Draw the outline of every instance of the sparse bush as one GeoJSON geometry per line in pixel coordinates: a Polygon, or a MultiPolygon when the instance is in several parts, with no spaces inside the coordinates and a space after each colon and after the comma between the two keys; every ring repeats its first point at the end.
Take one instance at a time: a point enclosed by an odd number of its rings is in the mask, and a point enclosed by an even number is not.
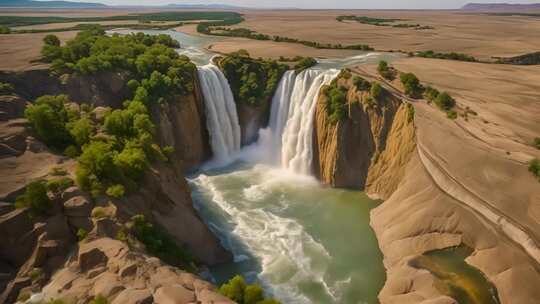
{"type": "Polygon", "coordinates": [[[429,103],[434,102],[435,100],[439,95],[440,94],[438,90],[429,86],[427,86],[424,91],[424,97],[428,102],[429,103]]]}
{"type": "Polygon", "coordinates": [[[536,157],[529,162],[528,170],[534,175],[534,176],[538,178],[539,182],[540,180],[540,159],[539,161],[536,157]]]}
{"type": "Polygon", "coordinates": [[[89,304],[109,304],[109,301],[105,297],[101,295],[97,295],[89,304]]]}
{"type": "Polygon", "coordinates": [[[535,147],[540,150],[540,137],[538,137],[534,139],[534,143],[533,141],[535,147]]]}
{"type": "Polygon", "coordinates": [[[11,33],[11,29],[9,27],[1,25],[0,28],[0,34],[9,34],[11,33]]]}
{"type": "Polygon", "coordinates": [[[47,45],[59,47],[60,46],[60,42],[59,38],[55,35],[50,34],[46,36],[45,36],[43,40],[44,44],[47,45]]]}
{"type": "Polygon", "coordinates": [[[37,268],[33,268],[28,275],[32,281],[33,282],[35,282],[43,278],[44,277],[44,273],[42,268],[35,267],[37,268]]]}
{"type": "Polygon", "coordinates": [[[82,241],[87,238],[88,234],[88,231],[84,230],[86,229],[80,228],[79,228],[77,232],[77,236],[79,241],[82,241]]]}
{"type": "Polygon", "coordinates": [[[311,57],[303,57],[294,67],[294,68],[297,74],[304,70],[316,65],[318,61],[311,57]]]}
{"type": "Polygon", "coordinates": [[[381,98],[383,94],[383,89],[381,85],[377,82],[375,82],[371,85],[370,94],[371,96],[374,100],[379,101],[381,98]]]}
{"type": "Polygon", "coordinates": [[[354,76],[353,79],[353,83],[358,90],[362,91],[366,91],[370,90],[371,86],[371,83],[363,78],[358,76],[354,76]]]}
{"type": "Polygon", "coordinates": [[[386,61],[382,60],[380,60],[378,65],[377,70],[380,75],[384,78],[388,80],[392,80],[395,78],[394,71],[388,64],[386,61]]]}
{"type": "Polygon", "coordinates": [[[63,178],[52,179],[52,180],[47,181],[46,187],[48,191],[55,193],[63,192],[65,190],[70,187],[74,185],[74,183],[72,179],[67,177],[63,177],[63,178]]]}
{"type": "Polygon", "coordinates": [[[47,190],[45,182],[41,181],[36,181],[29,184],[26,189],[25,193],[17,198],[15,204],[16,208],[29,208],[29,212],[31,216],[38,216],[45,215],[52,207],[52,202],[47,194],[47,190]]]}
{"type": "Polygon", "coordinates": [[[53,176],[63,176],[67,175],[67,171],[61,167],[54,167],[49,174],[53,176]]]}
{"type": "Polygon", "coordinates": [[[99,219],[109,217],[110,215],[106,207],[94,207],[91,213],[92,218],[99,219]]]}
{"type": "Polygon", "coordinates": [[[452,119],[452,120],[457,118],[457,116],[458,116],[456,111],[450,110],[446,112],[447,116],[447,118],[452,119]]]}
{"type": "Polygon", "coordinates": [[[437,98],[434,101],[435,105],[444,111],[448,111],[452,109],[455,105],[455,101],[447,92],[443,92],[439,94],[438,94],[437,98]]]}
{"type": "Polygon", "coordinates": [[[131,227],[134,235],[140,242],[144,244],[149,253],[153,254],[167,263],[174,266],[184,267],[184,269],[196,270],[196,266],[192,257],[184,250],[179,247],[171,236],[167,232],[151,223],[142,215],[137,215],[131,218],[131,227]]]}
{"type": "Polygon", "coordinates": [[[14,92],[14,86],[12,84],[8,83],[0,82],[0,95],[5,95],[10,94],[14,92]]]}
{"type": "Polygon", "coordinates": [[[97,295],[89,304],[109,304],[109,301],[105,297],[101,295],[97,295]]]}
{"type": "Polygon", "coordinates": [[[263,303],[268,304],[279,304],[281,303],[273,299],[264,299],[264,294],[262,289],[259,285],[255,284],[251,285],[246,284],[244,278],[239,275],[235,275],[229,282],[225,283],[219,288],[219,292],[223,295],[232,300],[240,304],[259,304],[263,303]]]}
{"type": "Polygon", "coordinates": [[[413,105],[409,103],[407,103],[407,119],[408,123],[410,123],[414,121],[415,110],[413,105]]]}
{"type": "Polygon", "coordinates": [[[124,186],[120,185],[113,185],[108,188],[106,192],[107,194],[108,195],[112,197],[119,198],[123,197],[125,192],[124,186]]]}
{"type": "Polygon", "coordinates": [[[404,87],[405,93],[407,95],[410,97],[416,98],[421,95],[422,91],[422,87],[418,78],[412,73],[405,73],[400,75],[400,80],[404,87]]]}

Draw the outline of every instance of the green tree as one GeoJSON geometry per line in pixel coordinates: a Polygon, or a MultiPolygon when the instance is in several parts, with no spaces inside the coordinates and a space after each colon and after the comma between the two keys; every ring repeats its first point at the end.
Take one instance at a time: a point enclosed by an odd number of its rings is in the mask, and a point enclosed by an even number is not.
{"type": "Polygon", "coordinates": [[[68,123],[66,127],[73,138],[79,147],[80,147],[89,142],[91,137],[94,133],[94,126],[92,120],[86,117],[81,117],[81,118],[73,122],[68,123]]]}
{"type": "Polygon", "coordinates": [[[43,42],[47,45],[59,47],[61,43],[60,42],[59,38],[55,35],[50,34],[46,36],[45,36],[43,40],[43,42]]]}
{"type": "Polygon", "coordinates": [[[29,121],[38,138],[42,140],[48,145],[55,148],[63,150],[71,143],[73,142],[73,138],[66,128],[66,124],[69,119],[67,110],[64,103],[68,102],[67,96],[63,95],[54,96],[46,95],[37,99],[34,104],[27,106],[25,112],[25,116],[29,121]]]}
{"type": "Polygon", "coordinates": [[[421,95],[422,91],[422,87],[418,78],[412,73],[405,73],[400,75],[400,80],[404,87],[405,93],[407,95],[411,97],[416,98],[421,95]]]}
{"type": "Polygon", "coordinates": [[[41,216],[46,214],[52,207],[52,202],[47,194],[47,188],[45,182],[41,181],[36,181],[31,183],[27,186],[25,191],[23,195],[17,197],[15,205],[18,208],[29,208],[30,216],[41,216]]]}
{"type": "Polygon", "coordinates": [[[379,101],[383,94],[383,89],[381,85],[377,82],[374,82],[371,86],[370,93],[371,97],[375,100],[379,101]]]}
{"type": "Polygon", "coordinates": [[[239,275],[233,277],[229,282],[222,285],[219,290],[221,294],[234,301],[238,303],[244,303],[244,291],[246,287],[246,284],[243,277],[239,275]]]}
{"type": "Polygon", "coordinates": [[[434,101],[435,105],[437,105],[441,110],[448,111],[452,109],[455,105],[455,101],[447,92],[443,92],[439,94],[438,94],[437,98],[434,101]]]}
{"type": "Polygon", "coordinates": [[[0,34],[9,34],[11,33],[11,29],[9,27],[5,26],[1,25],[3,26],[0,26],[0,34]]]}

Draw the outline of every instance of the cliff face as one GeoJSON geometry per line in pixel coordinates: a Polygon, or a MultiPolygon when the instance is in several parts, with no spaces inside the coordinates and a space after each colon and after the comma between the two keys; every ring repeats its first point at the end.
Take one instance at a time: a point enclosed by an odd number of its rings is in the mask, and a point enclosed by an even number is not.
{"type": "Polygon", "coordinates": [[[209,144],[209,136],[206,124],[204,101],[199,87],[199,83],[197,73],[194,73],[195,88],[193,93],[187,96],[176,96],[172,102],[161,104],[152,109],[152,116],[157,128],[156,134],[161,146],[170,146],[174,148],[174,152],[173,163],[176,169],[182,171],[190,171],[194,169],[203,162],[209,159],[212,155],[211,148],[209,144]]]}
{"type": "MultiPolygon", "coordinates": [[[[95,295],[101,294],[120,303],[145,303],[153,299],[178,303],[220,301],[227,304],[226,299],[215,293],[212,286],[193,275],[168,267],[146,255],[139,244],[133,247],[111,239],[117,238],[119,230],[135,215],[140,214],[166,231],[177,245],[202,264],[211,265],[231,260],[231,256],[203,222],[193,207],[189,187],[183,175],[184,168],[191,169],[209,156],[204,110],[200,93],[197,88],[191,96],[175,97],[176,100],[152,109],[160,144],[172,146],[176,150],[169,163],[155,162],[146,173],[139,190],[119,200],[104,196],[91,198],[74,186],[52,197],[55,207],[45,217],[29,218],[26,209],[15,209],[13,203],[18,195],[23,193],[27,184],[38,179],[48,180],[57,178],[51,173],[53,168],[61,168],[74,179],[75,161],[50,151],[47,147],[32,137],[24,117],[24,107],[29,101],[19,95],[0,96],[0,201],[0,232],[7,237],[0,245],[0,303],[13,303],[19,294],[38,291],[47,284],[53,286],[46,290],[50,296],[64,296],[87,302],[95,295]],[[90,245],[76,242],[79,228],[89,232],[90,245]],[[92,212],[97,207],[106,210],[106,216],[95,217],[92,212]],[[40,269],[39,279],[32,278],[33,269],[40,269]],[[75,252],[77,256],[66,261],[69,252],[75,252]],[[166,286],[165,281],[183,286],[166,286]],[[144,284],[138,278],[145,274],[144,284]],[[178,290],[183,296],[175,299],[178,290]]],[[[55,81],[37,70],[25,74],[18,74],[19,79],[32,79],[37,75],[52,83],[49,89],[31,89],[28,84],[16,83],[16,91],[35,97],[45,94],[72,94],[73,87],[67,89],[65,85],[53,86],[55,81]]],[[[88,92],[96,91],[101,103],[95,105],[115,107],[124,99],[120,94],[113,99],[102,99],[115,85],[101,81],[99,85],[93,86],[88,92]]]]}
{"type": "Polygon", "coordinates": [[[271,102],[268,100],[256,105],[251,105],[237,102],[237,108],[239,123],[241,130],[241,145],[243,146],[248,145],[254,142],[258,139],[258,131],[263,128],[265,128],[268,124],[270,113],[271,102]]]}
{"type": "Polygon", "coordinates": [[[408,106],[386,91],[379,100],[372,102],[363,102],[370,93],[358,90],[353,84],[352,79],[338,78],[337,85],[347,89],[347,117],[335,123],[330,122],[326,109],[327,98],[324,94],[320,94],[316,110],[314,148],[314,171],[321,181],[334,187],[340,187],[364,190],[369,193],[382,198],[388,197],[396,188],[403,175],[404,168],[415,146],[414,123],[409,119],[408,106]]]}

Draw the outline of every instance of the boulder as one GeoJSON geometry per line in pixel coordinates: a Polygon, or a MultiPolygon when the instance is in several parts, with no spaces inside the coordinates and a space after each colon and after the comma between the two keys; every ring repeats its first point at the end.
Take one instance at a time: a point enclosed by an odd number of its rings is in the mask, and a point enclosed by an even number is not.
{"type": "Polygon", "coordinates": [[[64,214],[69,217],[90,217],[93,207],[93,205],[86,196],[75,196],[64,202],[64,214]]]}
{"type": "Polygon", "coordinates": [[[146,289],[137,290],[135,289],[125,289],[113,300],[111,304],[124,304],[128,303],[133,304],[153,304],[153,297],[150,291],[146,289]]]}
{"type": "Polygon", "coordinates": [[[102,266],[107,264],[108,258],[103,251],[97,248],[91,248],[88,250],[80,253],[78,259],[79,266],[82,272],[86,272],[98,266],[102,266]]]}
{"type": "Polygon", "coordinates": [[[156,304],[169,304],[184,303],[188,303],[195,302],[196,300],[194,292],[191,291],[178,284],[172,284],[161,287],[157,289],[154,296],[154,300],[156,304]]]}

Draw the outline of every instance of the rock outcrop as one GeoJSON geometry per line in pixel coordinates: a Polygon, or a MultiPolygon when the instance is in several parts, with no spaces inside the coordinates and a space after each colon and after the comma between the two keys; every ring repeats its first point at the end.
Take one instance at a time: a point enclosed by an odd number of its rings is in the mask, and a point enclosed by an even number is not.
{"type": "Polygon", "coordinates": [[[347,79],[342,77],[337,80],[337,85],[347,89],[347,117],[335,123],[330,121],[326,108],[327,97],[321,93],[319,97],[316,110],[314,148],[314,171],[317,177],[324,183],[336,187],[350,188],[363,190],[377,197],[386,198],[395,190],[404,173],[404,169],[415,147],[415,138],[414,125],[409,116],[408,105],[388,92],[384,92],[380,99],[369,103],[363,101],[368,97],[369,92],[358,90],[352,82],[351,76],[347,79]]]}
{"type": "Polygon", "coordinates": [[[13,84],[17,94],[29,100],[33,100],[43,95],[52,95],[65,94],[69,96],[70,100],[79,103],[87,103],[97,106],[110,106],[114,108],[120,107],[123,101],[130,98],[131,93],[126,84],[129,79],[127,73],[113,72],[104,72],[94,75],[90,75],[62,76],[61,79],[50,75],[48,69],[41,69],[21,72],[0,72],[0,81],[13,84]]]}
{"type": "Polygon", "coordinates": [[[241,145],[245,146],[257,141],[260,129],[267,127],[269,119],[270,114],[271,100],[265,100],[256,105],[251,105],[237,102],[237,108],[239,124],[241,129],[241,145]]]}
{"type": "Polygon", "coordinates": [[[153,109],[152,114],[153,120],[156,124],[158,129],[156,133],[161,146],[170,146],[174,148],[174,152],[173,163],[176,169],[183,171],[191,171],[210,158],[212,154],[209,142],[209,136],[206,124],[206,117],[203,97],[200,90],[197,73],[194,73],[195,83],[195,88],[192,94],[185,96],[176,96],[172,102],[160,104],[153,109]]]}
{"type": "Polygon", "coordinates": [[[160,260],[133,249],[123,242],[106,237],[94,239],[80,243],[73,256],[68,260],[63,268],[54,275],[38,296],[44,300],[61,298],[65,301],[71,301],[79,303],[86,303],[98,296],[106,298],[113,304],[134,303],[144,304],[195,303],[235,303],[216,292],[215,287],[192,274],[164,264],[160,260]]]}

